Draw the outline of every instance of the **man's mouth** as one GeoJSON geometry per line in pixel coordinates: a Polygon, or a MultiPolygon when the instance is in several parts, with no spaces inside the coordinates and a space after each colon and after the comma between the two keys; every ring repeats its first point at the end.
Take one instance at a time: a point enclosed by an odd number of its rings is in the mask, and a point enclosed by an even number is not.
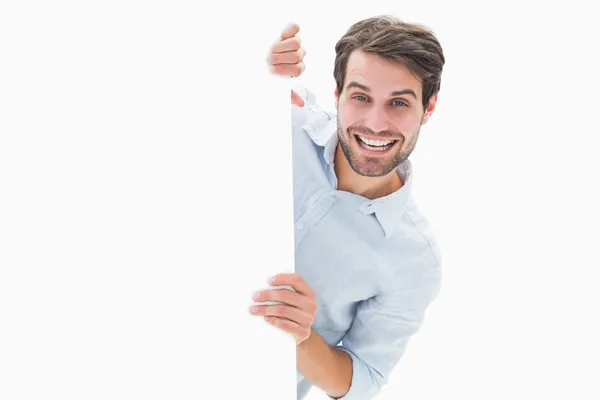
{"type": "Polygon", "coordinates": [[[355,135],[358,145],[366,150],[383,152],[391,148],[398,140],[376,140],[367,138],[359,135],[355,135]]]}

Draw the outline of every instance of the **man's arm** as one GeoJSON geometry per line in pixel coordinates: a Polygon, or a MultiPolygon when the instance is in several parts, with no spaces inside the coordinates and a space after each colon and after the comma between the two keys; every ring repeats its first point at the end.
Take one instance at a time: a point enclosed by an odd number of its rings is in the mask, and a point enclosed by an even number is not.
{"type": "Polygon", "coordinates": [[[348,353],[329,346],[322,337],[313,330],[308,339],[298,345],[296,350],[297,364],[297,368],[307,380],[333,398],[340,398],[348,392],[352,381],[352,360],[348,353]]]}
{"type": "Polygon", "coordinates": [[[395,279],[397,287],[394,291],[371,298],[360,303],[351,328],[342,340],[342,344],[327,350],[323,339],[316,335],[309,338],[297,348],[297,365],[301,374],[331,397],[346,400],[366,400],[375,397],[387,382],[389,375],[404,353],[408,341],[421,326],[426,309],[439,292],[441,279],[438,261],[431,252],[426,263],[410,270],[419,272],[406,273],[395,279]]]}

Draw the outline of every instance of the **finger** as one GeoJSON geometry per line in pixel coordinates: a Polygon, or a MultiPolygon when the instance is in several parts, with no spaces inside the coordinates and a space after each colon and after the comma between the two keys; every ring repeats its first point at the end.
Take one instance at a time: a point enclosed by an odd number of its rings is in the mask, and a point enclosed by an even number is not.
{"type": "Polygon", "coordinates": [[[295,336],[306,337],[310,333],[310,328],[300,326],[292,321],[287,320],[276,317],[268,316],[263,317],[267,322],[276,327],[286,332],[295,336]]]}
{"type": "Polygon", "coordinates": [[[299,25],[295,23],[290,23],[292,24],[287,25],[283,31],[281,35],[281,40],[284,40],[292,37],[298,33],[300,29],[299,25]]]}
{"type": "Polygon", "coordinates": [[[274,305],[255,305],[250,307],[250,313],[256,316],[270,316],[287,319],[303,326],[308,326],[312,325],[313,317],[303,311],[293,307],[281,304],[274,305]]]}
{"type": "Polygon", "coordinates": [[[304,107],[305,103],[304,100],[299,94],[292,90],[291,93],[291,103],[299,107],[304,107]]]}
{"type": "Polygon", "coordinates": [[[271,48],[271,53],[281,53],[291,51],[296,51],[302,47],[301,39],[296,36],[281,41],[274,44],[271,48]]]}
{"type": "Polygon", "coordinates": [[[295,307],[310,314],[313,313],[315,306],[314,301],[306,296],[300,294],[287,289],[269,289],[257,292],[253,297],[253,300],[260,302],[264,302],[271,301],[283,303],[290,306],[295,307]]]}
{"type": "Polygon", "coordinates": [[[291,273],[283,273],[275,276],[269,281],[270,285],[275,286],[280,286],[284,285],[291,286],[296,292],[310,297],[314,297],[314,292],[303,278],[299,274],[291,273]]]}
{"type": "Polygon", "coordinates": [[[270,56],[270,63],[274,65],[283,64],[297,64],[303,61],[307,51],[303,48],[294,51],[290,51],[282,53],[272,53],[270,56]]]}
{"type": "Polygon", "coordinates": [[[292,321],[286,319],[274,317],[264,317],[265,321],[287,333],[291,334],[293,336],[307,336],[308,332],[308,328],[304,328],[292,321]]]}
{"type": "Polygon", "coordinates": [[[310,328],[305,328],[298,325],[291,321],[275,317],[264,317],[265,321],[287,333],[288,333],[295,337],[304,337],[308,336],[310,332],[310,328]]]}
{"type": "Polygon", "coordinates": [[[296,323],[302,326],[311,326],[313,322],[313,317],[307,313],[297,308],[281,304],[275,305],[257,305],[250,307],[251,314],[258,316],[270,316],[287,319],[296,323]]]}
{"type": "Polygon", "coordinates": [[[305,65],[303,61],[298,64],[284,64],[272,65],[271,68],[272,73],[278,75],[294,77],[298,77],[305,71],[305,65]]]}

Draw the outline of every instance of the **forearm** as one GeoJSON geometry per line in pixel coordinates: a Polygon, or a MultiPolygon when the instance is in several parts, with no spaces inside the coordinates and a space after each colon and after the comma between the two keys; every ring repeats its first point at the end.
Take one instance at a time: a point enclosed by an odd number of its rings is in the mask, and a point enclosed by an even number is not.
{"type": "Polygon", "coordinates": [[[300,372],[311,384],[320,389],[332,397],[337,398],[343,397],[348,391],[350,387],[352,379],[352,359],[346,352],[333,348],[327,344],[323,338],[312,330],[310,337],[297,346],[297,368],[300,372]]]}

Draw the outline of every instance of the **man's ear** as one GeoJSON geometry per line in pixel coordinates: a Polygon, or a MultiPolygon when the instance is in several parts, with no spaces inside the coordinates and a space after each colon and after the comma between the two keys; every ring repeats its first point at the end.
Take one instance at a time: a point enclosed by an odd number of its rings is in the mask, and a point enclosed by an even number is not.
{"type": "Polygon", "coordinates": [[[336,106],[336,110],[339,106],[339,95],[337,87],[334,91],[335,100],[336,106]]]}
{"type": "Polygon", "coordinates": [[[426,124],[433,113],[435,109],[437,102],[438,97],[438,93],[436,93],[430,98],[428,106],[424,113],[423,120],[421,125],[425,125],[426,124]]]}

